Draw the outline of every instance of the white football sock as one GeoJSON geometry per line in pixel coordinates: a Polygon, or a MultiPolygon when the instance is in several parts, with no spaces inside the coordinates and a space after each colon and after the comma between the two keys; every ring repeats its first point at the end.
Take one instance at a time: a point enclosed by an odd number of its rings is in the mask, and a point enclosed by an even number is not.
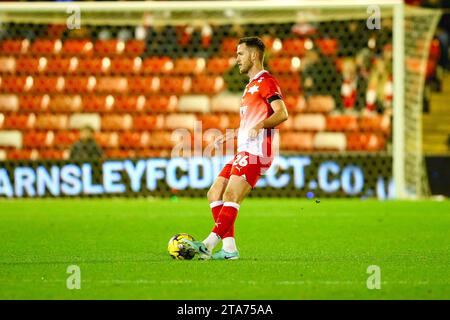
{"type": "Polygon", "coordinates": [[[203,241],[204,244],[211,253],[212,251],[220,241],[221,240],[219,236],[216,233],[212,232],[211,232],[208,237],[204,240],[203,241]]]}
{"type": "Polygon", "coordinates": [[[223,244],[223,250],[227,252],[236,252],[237,250],[236,244],[235,242],[235,238],[233,237],[227,237],[222,240],[223,244]]]}

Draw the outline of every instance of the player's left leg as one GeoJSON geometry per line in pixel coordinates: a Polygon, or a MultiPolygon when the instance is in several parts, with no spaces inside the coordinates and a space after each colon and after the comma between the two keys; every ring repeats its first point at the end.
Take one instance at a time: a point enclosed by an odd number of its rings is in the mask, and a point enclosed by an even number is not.
{"type": "MultiPolygon", "coordinates": [[[[236,175],[231,175],[226,188],[223,194],[223,206],[213,229],[209,236],[203,241],[209,252],[211,252],[221,239],[228,239],[227,235],[234,226],[234,223],[236,219],[240,205],[243,200],[251,190],[252,186],[248,183],[244,177],[236,175]]],[[[228,244],[224,244],[224,250],[232,253],[237,252],[234,242],[228,244]]]]}
{"type": "MultiPolygon", "coordinates": [[[[208,191],[207,196],[210,206],[214,222],[216,222],[218,218],[220,212],[223,206],[223,195],[226,188],[231,175],[232,167],[232,161],[231,161],[225,165],[212,185],[208,191]]],[[[234,227],[227,232],[223,239],[225,247],[229,243],[234,243],[234,227]]]]}

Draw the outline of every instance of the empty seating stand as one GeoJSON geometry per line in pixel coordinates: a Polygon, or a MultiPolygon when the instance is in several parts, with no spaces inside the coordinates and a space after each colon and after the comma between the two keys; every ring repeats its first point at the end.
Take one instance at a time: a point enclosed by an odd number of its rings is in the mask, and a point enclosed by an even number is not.
{"type": "MultiPolygon", "coordinates": [[[[109,158],[170,156],[172,147],[181,141],[183,132],[192,131],[200,125],[203,130],[218,129],[202,140],[204,148],[210,143],[217,132],[238,128],[240,123],[239,109],[243,92],[230,90],[226,74],[235,67],[237,38],[227,36],[220,39],[218,51],[208,56],[173,55],[149,55],[146,40],[134,39],[125,40],[117,39],[63,38],[65,26],[49,24],[46,37],[31,40],[22,38],[0,40],[0,160],[13,159],[68,159],[71,145],[79,140],[81,128],[88,126],[94,130],[94,138],[109,158]]],[[[342,58],[337,58],[339,43],[337,39],[305,35],[301,38],[293,34],[284,39],[264,37],[268,52],[274,57],[268,60],[267,68],[273,73],[279,82],[290,118],[278,127],[280,131],[279,142],[282,152],[346,151],[365,152],[385,151],[391,132],[391,118],[386,115],[344,115],[336,113],[336,103],[331,95],[323,95],[304,97],[301,74],[302,60],[309,49],[316,48],[326,57],[330,57],[339,68],[342,58]]],[[[433,63],[439,59],[440,50],[438,42],[433,41],[430,50],[429,72],[433,72],[433,63]]],[[[415,59],[406,59],[407,68],[415,70],[421,67],[415,59]]]]}

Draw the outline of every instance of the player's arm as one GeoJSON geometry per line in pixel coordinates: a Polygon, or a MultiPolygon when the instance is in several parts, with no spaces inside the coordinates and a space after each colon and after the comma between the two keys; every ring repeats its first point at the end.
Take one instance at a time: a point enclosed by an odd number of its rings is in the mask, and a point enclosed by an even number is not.
{"type": "Polygon", "coordinates": [[[266,128],[273,128],[277,126],[288,119],[288,112],[283,100],[281,99],[275,99],[270,104],[274,112],[271,116],[264,120],[259,123],[249,131],[249,137],[254,140],[258,134],[259,130],[266,128]]]}
{"type": "Polygon", "coordinates": [[[215,139],[214,144],[217,146],[219,146],[229,140],[232,139],[236,136],[237,136],[238,132],[239,129],[235,129],[229,130],[227,128],[227,132],[224,134],[219,136],[215,139]]]}

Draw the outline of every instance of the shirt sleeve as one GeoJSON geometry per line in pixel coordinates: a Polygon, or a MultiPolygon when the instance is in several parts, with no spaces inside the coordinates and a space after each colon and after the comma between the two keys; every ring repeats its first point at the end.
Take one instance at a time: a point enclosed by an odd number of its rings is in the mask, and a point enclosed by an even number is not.
{"type": "Polygon", "coordinates": [[[272,78],[268,78],[263,80],[260,91],[261,96],[270,103],[275,100],[280,99],[282,99],[282,95],[281,90],[276,80],[272,78]]]}

